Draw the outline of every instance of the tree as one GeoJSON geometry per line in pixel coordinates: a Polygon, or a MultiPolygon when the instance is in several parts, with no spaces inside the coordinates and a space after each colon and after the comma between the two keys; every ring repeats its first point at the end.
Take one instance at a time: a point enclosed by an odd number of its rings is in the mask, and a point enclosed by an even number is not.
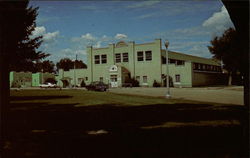
{"type": "Polygon", "coordinates": [[[87,65],[81,60],[72,61],[72,60],[68,58],[64,58],[60,60],[56,65],[56,66],[58,70],[61,69],[66,70],[64,71],[69,71],[69,69],[74,69],[74,65],[75,63],[75,68],[78,69],[83,68],[87,68],[87,65]]]}
{"type": "Polygon", "coordinates": [[[224,65],[223,66],[229,73],[229,79],[228,84],[231,85],[232,79],[232,74],[234,74],[239,71],[239,72],[244,73],[244,65],[240,62],[238,61],[243,61],[244,59],[244,55],[241,51],[240,53],[241,47],[240,49],[241,46],[238,41],[240,41],[240,39],[235,29],[231,28],[228,28],[221,37],[216,37],[211,41],[210,42],[212,46],[208,46],[209,51],[213,54],[213,57],[222,61],[224,65]]]}
{"type": "Polygon", "coordinates": [[[249,97],[250,99],[249,90],[249,1],[245,0],[241,1],[223,0],[222,1],[223,3],[227,9],[231,19],[238,33],[239,38],[241,39],[239,42],[241,46],[239,51],[238,52],[242,53],[244,57],[242,61],[238,61],[242,63],[243,70],[243,74],[242,74],[244,78],[243,80],[244,88],[244,103],[247,109],[248,112],[249,110],[249,97]]]}
{"type": "Polygon", "coordinates": [[[28,65],[32,65],[32,61],[46,57],[48,55],[44,53],[36,50],[40,45],[42,41],[42,37],[41,36],[31,39],[30,38],[31,33],[35,30],[36,25],[35,20],[36,20],[38,8],[28,7],[29,0],[24,0],[22,1],[1,1],[0,4],[0,55],[0,92],[1,90],[0,97],[1,119],[6,118],[2,115],[7,113],[9,101],[9,71],[11,67],[19,65],[20,67],[26,61],[28,65]]]}
{"type": "Polygon", "coordinates": [[[64,69],[62,70],[68,71],[69,69],[73,69],[74,68],[74,64],[72,60],[68,58],[64,58],[60,60],[56,65],[57,69],[59,70],[60,69],[64,69]]]}
{"type": "Polygon", "coordinates": [[[87,68],[87,65],[81,60],[76,60],[75,62],[75,66],[77,69],[86,68],[87,68]]]}
{"type": "Polygon", "coordinates": [[[54,65],[53,61],[46,60],[42,62],[37,62],[35,65],[36,72],[49,72],[50,73],[55,72],[54,69],[55,63],[54,65]]]}

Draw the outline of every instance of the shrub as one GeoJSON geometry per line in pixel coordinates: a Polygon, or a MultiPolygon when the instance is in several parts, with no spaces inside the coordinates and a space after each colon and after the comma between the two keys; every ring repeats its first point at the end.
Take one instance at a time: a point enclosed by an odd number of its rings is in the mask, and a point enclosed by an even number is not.
{"type": "Polygon", "coordinates": [[[21,88],[21,82],[17,80],[15,81],[13,81],[11,85],[12,88],[21,88]]]}
{"type": "Polygon", "coordinates": [[[126,79],[125,83],[131,83],[133,87],[139,87],[139,82],[134,78],[130,78],[126,79]]]}
{"type": "Polygon", "coordinates": [[[159,83],[155,80],[154,79],[153,87],[160,87],[162,85],[159,83]]]}
{"type": "Polygon", "coordinates": [[[86,85],[84,80],[83,79],[80,86],[82,87],[85,87],[86,85]]]}

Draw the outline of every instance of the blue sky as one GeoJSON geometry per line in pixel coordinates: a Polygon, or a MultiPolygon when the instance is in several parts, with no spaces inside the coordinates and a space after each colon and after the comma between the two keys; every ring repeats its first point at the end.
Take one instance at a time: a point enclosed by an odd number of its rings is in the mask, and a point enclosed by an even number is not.
{"type": "Polygon", "coordinates": [[[211,39],[216,36],[220,36],[226,29],[233,26],[227,11],[220,0],[207,1],[202,0],[184,1],[175,1],[171,0],[157,1],[153,1],[64,1],[31,1],[30,5],[34,7],[39,7],[39,13],[37,19],[37,26],[32,36],[44,35],[44,42],[40,49],[52,55],[46,59],[56,62],[62,58],[67,57],[71,59],[75,59],[75,54],[78,54],[79,59],[86,61],[86,46],[91,45],[95,47],[105,47],[110,43],[115,43],[119,41],[135,41],[135,43],[153,42],[157,37],[170,42],[169,49],[173,51],[204,57],[212,57],[207,48],[211,39]]]}

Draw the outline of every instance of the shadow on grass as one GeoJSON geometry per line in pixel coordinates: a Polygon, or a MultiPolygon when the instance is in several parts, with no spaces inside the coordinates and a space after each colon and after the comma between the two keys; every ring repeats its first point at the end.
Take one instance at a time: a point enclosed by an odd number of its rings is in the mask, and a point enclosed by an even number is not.
{"type": "Polygon", "coordinates": [[[52,99],[59,99],[68,98],[72,98],[72,96],[68,96],[66,95],[64,96],[10,96],[10,100],[13,101],[17,101],[32,100],[43,100],[47,99],[45,100],[52,99]]]}
{"type": "MultiPolygon", "coordinates": [[[[28,108],[24,110],[13,109],[8,116],[7,122],[8,126],[7,131],[8,134],[5,139],[5,151],[4,157],[65,157],[70,158],[89,157],[173,157],[200,157],[204,158],[209,157],[248,157],[247,138],[246,133],[244,133],[244,124],[246,124],[247,115],[242,106],[224,106],[216,107],[206,104],[192,105],[194,104],[163,104],[140,106],[97,105],[96,106],[74,107],[78,104],[61,104],[33,103],[33,108],[28,108]],[[209,126],[211,125],[193,126],[165,127],[143,129],[142,127],[158,126],[167,122],[179,122],[186,123],[204,121],[216,121],[223,120],[231,121],[236,120],[241,123],[222,126],[209,126]],[[106,133],[91,135],[89,131],[97,131],[103,129],[106,133]]],[[[29,105],[15,103],[10,107],[32,107],[29,105]]]]}

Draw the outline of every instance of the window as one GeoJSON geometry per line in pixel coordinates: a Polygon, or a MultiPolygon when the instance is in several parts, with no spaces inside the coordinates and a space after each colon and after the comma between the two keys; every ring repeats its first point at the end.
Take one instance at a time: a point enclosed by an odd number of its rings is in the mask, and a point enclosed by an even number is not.
{"type": "Polygon", "coordinates": [[[180,75],[178,74],[174,76],[176,77],[175,78],[176,82],[180,82],[180,75]]]}
{"type": "Polygon", "coordinates": [[[100,82],[103,82],[103,77],[100,77],[100,82]]]}
{"type": "Polygon", "coordinates": [[[136,76],[136,79],[139,83],[140,81],[140,76],[136,76]]]}
{"type": "Polygon", "coordinates": [[[85,77],[85,80],[88,81],[88,77],[85,77]]]}
{"type": "Polygon", "coordinates": [[[121,61],[121,54],[119,53],[117,54],[115,54],[115,61],[116,63],[120,63],[121,61]]]}
{"type": "Polygon", "coordinates": [[[107,55],[105,54],[106,55],[101,55],[101,59],[102,63],[103,64],[107,63],[107,55]]]}
{"type": "Polygon", "coordinates": [[[152,51],[147,51],[145,52],[146,60],[147,61],[151,61],[152,59],[152,51]]]}
{"type": "Polygon", "coordinates": [[[123,56],[123,62],[128,62],[128,53],[124,53],[122,54],[123,56]]]}
{"type": "Polygon", "coordinates": [[[162,56],[161,58],[162,60],[162,64],[166,64],[166,57],[162,56]]]}
{"type": "Polygon", "coordinates": [[[139,61],[143,61],[143,57],[144,59],[143,55],[143,51],[139,51],[138,53],[137,51],[137,60],[139,61]]]}
{"type": "Polygon", "coordinates": [[[100,56],[99,55],[96,55],[94,56],[95,60],[95,64],[100,64],[100,56]]]}
{"type": "Polygon", "coordinates": [[[110,78],[111,82],[117,82],[117,75],[111,75],[110,78]]]}
{"type": "Polygon", "coordinates": [[[201,64],[198,64],[198,68],[200,71],[201,67],[201,64]]]}
{"type": "Polygon", "coordinates": [[[194,70],[198,69],[198,67],[197,63],[193,63],[193,68],[194,70]]]}
{"type": "Polygon", "coordinates": [[[147,83],[147,76],[143,76],[143,83],[147,83]]]}
{"type": "Polygon", "coordinates": [[[185,62],[182,60],[177,60],[176,63],[176,65],[184,65],[185,62]]]}
{"type": "Polygon", "coordinates": [[[172,59],[169,59],[169,64],[176,64],[176,60],[172,59]]]}
{"type": "Polygon", "coordinates": [[[203,65],[202,63],[202,70],[206,70],[206,65],[203,65]]]}

